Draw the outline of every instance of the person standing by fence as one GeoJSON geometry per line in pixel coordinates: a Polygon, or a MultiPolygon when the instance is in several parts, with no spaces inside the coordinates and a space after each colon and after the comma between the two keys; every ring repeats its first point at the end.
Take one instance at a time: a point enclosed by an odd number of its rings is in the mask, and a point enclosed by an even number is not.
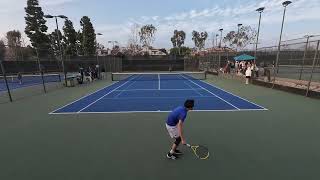
{"type": "Polygon", "coordinates": [[[250,78],[251,80],[252,73],[252,69],[250,64],[248,62],[247,68],[245,72],[246,78],[246,83],[248,86],[249,83],[250,78]]]}

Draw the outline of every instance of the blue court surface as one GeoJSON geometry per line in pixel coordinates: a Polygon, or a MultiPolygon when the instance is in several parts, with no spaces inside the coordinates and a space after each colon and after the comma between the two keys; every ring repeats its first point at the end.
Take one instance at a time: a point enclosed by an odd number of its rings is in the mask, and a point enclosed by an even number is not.
{"type": "MultiPolygon", "coordinates": [[[[23,88],[33,86],[39,85],[43,84],[41,75],[23,75],[21,81],[21,83],[19,80],[17,76],[7,76],[7,81],[8,85],[11,90],[23,88]]],[[[50,83],[57,82],[61,82],[62,76],[58,74],[44,74],[43,77],[44,83],[50,83]]],[[[7,87],[3,76],[0,76],[0,93],[3,91],[7,91],[7,87]]]]}
{"type": "Polygon", "coordinates": [[[234,111],[257,110],[267,110],[261,106],[235,95],[211,84],[184,74],[176,74],[172,75],[162,74],[135,74],[137,75],[132,75],[123,80],[117,82],[75,101],[56,110],[49,114],[67,114],[90,113],[123,113],[146,112],[167,112],[178,106],[183,104],[186,99],[195,99],[195,111],[234,111]]]}

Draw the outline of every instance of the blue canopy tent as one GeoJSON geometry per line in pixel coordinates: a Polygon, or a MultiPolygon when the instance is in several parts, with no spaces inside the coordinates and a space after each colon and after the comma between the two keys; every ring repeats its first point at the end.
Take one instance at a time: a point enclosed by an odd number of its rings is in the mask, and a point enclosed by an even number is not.
{"type": "Polygon", "coordinates": [[[255,57],[245,54],[242,54],[242,55],[234,57],[234,60],[237,61],[251,61],[255,60],[255,57]]]}

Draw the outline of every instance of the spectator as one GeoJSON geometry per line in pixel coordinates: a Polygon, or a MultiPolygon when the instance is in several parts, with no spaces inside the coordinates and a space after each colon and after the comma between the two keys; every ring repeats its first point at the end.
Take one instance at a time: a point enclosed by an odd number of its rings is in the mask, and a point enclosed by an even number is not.
{"type": "Polygon", "coordinates": [[[250,64],[248,64],[248,66],[245,72],[246,78],[246,84],[249,84],[249,81],[251,77],[252,73],[252,69],[250,64]]]}
{"type": "Polygon", "coordinates": [[[238,74],[239,62],[237,60],[235,63],[235,70],[236,74],[238,74]]]}
{"type": "Polygon", "coordinates": [[[79,84],[83,84],[84,76],[84,70],[79,64],[79,72],[77,78],[77,80],[79,84]]]}
{"type": "Polygon", "coordinates": [[[96,78],[99,79],[100,79],[100,66],[97,64],[95,68],[96,74],[96,78]]]}
{"type": "Polygon", "coordinates": [[[92,80],[92,75],[90,71],[91,71],[91,68],[89,68],[85,71],[84,75],[85,73],[85,80],[91,82],[92,80]]]}
{"type": "Polygon", "coordinates": [[[17,76],[17,77],[19,81],[20,86],[22,83],[22,74],[19,72],[17,76]]]}
{"type": "Polygon", "coordinates": [[[257,65],[256,64],[255,62],[253,68],[253,69],[255,73],[255,77],[258,78],[259,76],[259,69],[257,65]]]}

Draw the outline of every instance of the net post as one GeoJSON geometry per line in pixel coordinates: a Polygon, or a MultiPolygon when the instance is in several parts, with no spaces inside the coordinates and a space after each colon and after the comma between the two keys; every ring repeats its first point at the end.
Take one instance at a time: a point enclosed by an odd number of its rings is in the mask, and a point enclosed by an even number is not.
{"type": "Polygon", "coordinates": [[[310,77],[307,88],[306,95],[307,97],[309,94],[309,92],[311,83],[313,76],[314,71],[316,63],[319,50],[319,48],[320,40],[317,41],[317,46],[313,61],[312,69],[310,77]]]}
{"type": "Polygon", "coordinates": [[[5,82],[7,90],[7,91],[9,98],[10,102],[13,102],[9,86],[7,80],[5,69],[3,63],[3,62],[0,58],[0,64],[2,72],[5,82]]]}

